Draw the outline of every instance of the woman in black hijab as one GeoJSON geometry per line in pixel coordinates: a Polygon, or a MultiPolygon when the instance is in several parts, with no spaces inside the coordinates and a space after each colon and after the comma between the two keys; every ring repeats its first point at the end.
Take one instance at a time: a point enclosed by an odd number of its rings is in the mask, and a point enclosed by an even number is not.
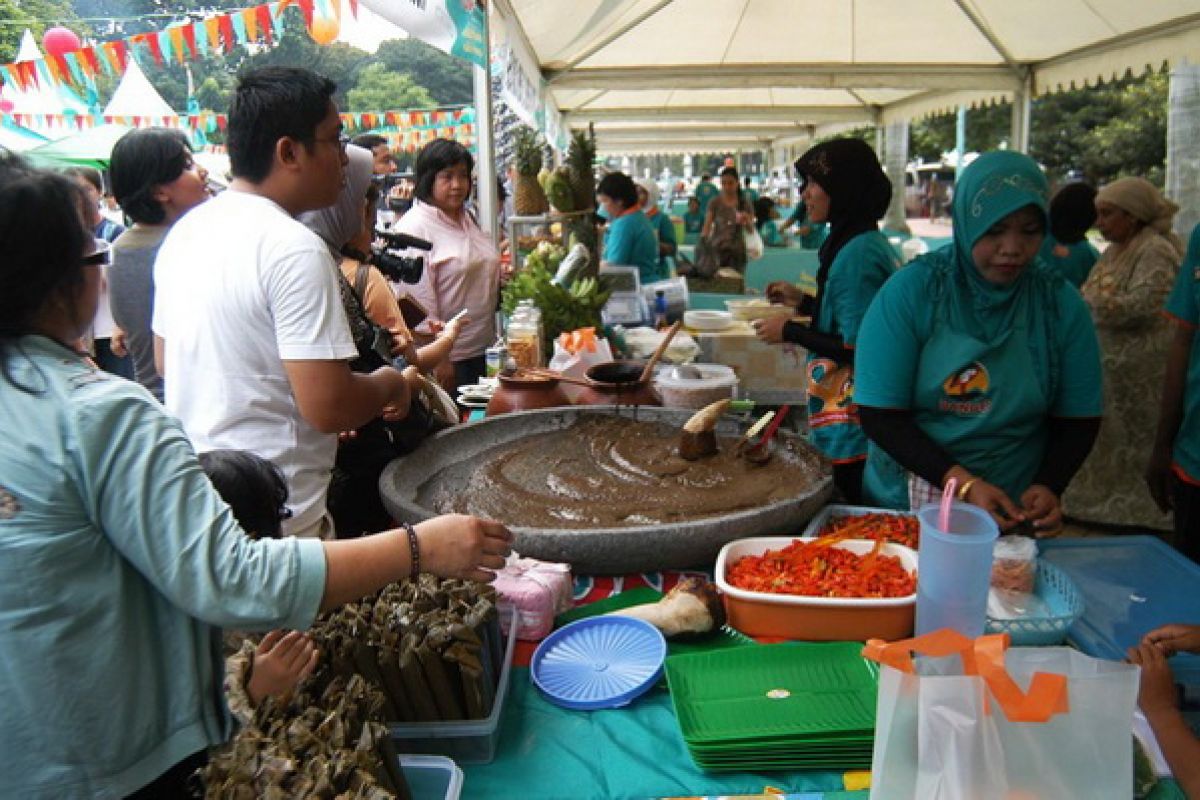
{"type": "Polygon", "coordinates": [[[802,195],[810,222],[830,222],[830,233],[820,249],[816,298],[804,298],[795,286],[778,281],[767,288],[772,301],[793,305],[813,318],[809,325],[779,317],[754,321],[758,338],[771,343],[792,342],[807,349],[809,440],[833,462],[835,484],[846,501],[857,504],[861,499],[862,475],[868,443],[860,427],[857,408],[853,400],[854,345],[863,316],[879,288],[900,264],[896,254],[877,226],[889,205],[892,187],[872,149],[861,140],[847,138],[828,141],[811,148],[794,165],[803,183],[802,195]]]}

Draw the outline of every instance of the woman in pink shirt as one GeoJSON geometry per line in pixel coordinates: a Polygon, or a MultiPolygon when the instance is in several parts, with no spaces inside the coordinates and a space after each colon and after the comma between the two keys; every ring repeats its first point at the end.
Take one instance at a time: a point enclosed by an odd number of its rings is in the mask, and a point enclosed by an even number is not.
{"type": "Polygon", "coordinates": [[[496,338],[494,317],[498,304],[500,281],[500,263],[497,248],[464,205],[471,192],[474,161],[470,152],[459,143],[448,139],[437,139],[425,146],[418,155],[415,167],[415,197],[412,209],[396,224],[396,230],[430,241],[434,247],[426,256],[426,266],[419,282],[412,287],[411,296],[425,308],[430,317],[417,329],[435,333],[444,321],[465,309],[467,316],[451,352],[449,362],[443,362],[437,369],[438,381],[450,392],[457,386],[475,383],[485,374],[485,351],[496,338]]]}

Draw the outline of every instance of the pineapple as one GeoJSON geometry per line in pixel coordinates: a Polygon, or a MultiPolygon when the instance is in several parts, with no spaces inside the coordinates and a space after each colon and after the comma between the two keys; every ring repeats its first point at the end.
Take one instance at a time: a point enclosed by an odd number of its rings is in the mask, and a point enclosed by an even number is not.
{"type": "Polygon", "coordinates": [[[572,131],[571,140],[567,155],[567,163],[571,176],[571,183],[575,201],[575,208],[581,210],[595,207],[595,191],[594,162],[596,154],[594,128],[590,125],[588,131],[578,130],[572,131]]]}
{"type": "Polygon", "coordinates": [[[544,192],[538,182],[538,175],[543,163],[541,143],[539,135],[530,127],[522,125],[515,130],[514,139],[517,177],[514,189],[514,210],[518,216],[542,215],[550,209],[544,192]]]}

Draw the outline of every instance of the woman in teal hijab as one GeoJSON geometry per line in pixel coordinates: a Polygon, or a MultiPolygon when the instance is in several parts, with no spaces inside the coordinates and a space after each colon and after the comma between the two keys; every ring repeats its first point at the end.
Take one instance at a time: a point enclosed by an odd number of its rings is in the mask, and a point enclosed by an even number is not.
{"type": "Polygon", "coordinates": [[[1092,320],[1078,292],[1037,258],[1046,231],[1047,181],[1034,161],[1018,152],[992,152],[979,157],[962,174],[953,197],[954,243],[913,261],[883,286],[866,314],[859,335],[855,390],[863,428],[871,441],[863,488],[868,501],[891,508],[914,508],[935,497],[952,477],[957,480],[959,498],[989,510],[1003,531],[1026,523],[1037,533],[1051,533],[1061,528],[1060,496],[1090,450],[1099,427],[1102,406],[1099,352],[1092,320]]]}

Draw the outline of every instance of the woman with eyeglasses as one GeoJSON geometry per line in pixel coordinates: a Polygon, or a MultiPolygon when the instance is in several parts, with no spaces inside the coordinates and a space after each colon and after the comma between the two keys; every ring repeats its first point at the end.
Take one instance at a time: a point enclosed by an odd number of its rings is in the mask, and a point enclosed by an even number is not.
{"type": "Polygon", "coordinates": [[[223,700],[219,629],[308,628],[316,614],[422,572],[488,581],[510,550],[511,535],[501,524],[452,515],[352,541],[323,541],[313,538],[249,540],[205,475],[182,428],[142,386],[100,372],[73,345],[94,317],[101,281],[95,242],[79,217],[78,190],[63,176],[31,169],[12,155],[0,156],[0,332],[0,517],[0,737],[0,774],[6,797],[183,797],[188,776],[204,762],[207,749],[231,737],[234,725],[223,700]]]}
{"type": "Polygon", "coordinates": [[[411,297],[424,308],[429,317],[415,331],[435,336],[446,322],[465,309],[467,314],[450,354],[450,359],[439,364],[435,373],[441,386],[452,393],[457,386],[476,383],[485,373],[485,351],[496,339],[495,314],[498,306],[500,285],[500,257],[496,246],[465,206],[472,189],[474,160],[469,150],[451,139],[436,139],[425,146],[416,158],[414,201],[411,209],[395,226],[396,230],[431,242],[434,248],[425,255],[425,267],[419,280],[410,290],[411,297]]]}

